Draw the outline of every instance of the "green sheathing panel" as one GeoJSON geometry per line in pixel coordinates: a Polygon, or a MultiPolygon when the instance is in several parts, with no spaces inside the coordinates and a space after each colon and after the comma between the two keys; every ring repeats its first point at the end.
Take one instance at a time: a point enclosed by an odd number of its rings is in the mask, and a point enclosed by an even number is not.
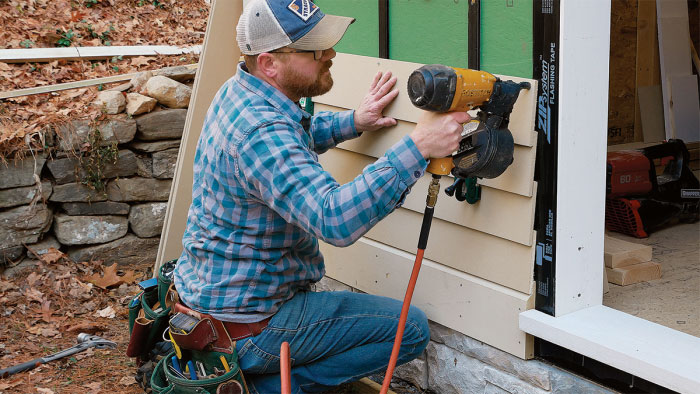
{"type": "Polygon", "coordinates": [[[389,58],[397,60],[424,63],[438,63],[456,67],[468,67],[468,0],[389,0],[389,58]]]}
{"type": "Polygon", "coordinates": [[[532,31],[533,5],[532,0],[517,0],[503,1],[481,0],[481,69],[493,73],[528,78],[532,78],[532,31]]]}
{"type": "Polygon", "coordinates": [[[351,24],[343,38],[334,48],[338,52],[377,57],[379,53],[378,32],[378,7],[377,0],[314,0],[324,13],[335,15],[347,16],[356,18],[355,22],[351,24]]]}

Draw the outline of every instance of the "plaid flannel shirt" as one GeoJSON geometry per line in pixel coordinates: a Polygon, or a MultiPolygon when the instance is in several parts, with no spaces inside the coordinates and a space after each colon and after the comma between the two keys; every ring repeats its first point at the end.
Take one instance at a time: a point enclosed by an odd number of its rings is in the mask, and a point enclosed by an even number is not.
{"type": "Polygon", "coordinates": [[[210,314],[222,320],[238,322],[257,322],[272,315],[299,290],[321,279],[325,272],[323,257],[319,250],[318,238],[337,246],[351,245],[402,202],[409,189],[423,173],[427,164],[411,139],[407,135],[348,184],[341,185],[319,165],[317,155],[358,134],[354,126],[353,111],[335,113],[323,112],[312,117],[275,88],[248,73],[241,63],[236,74],[221,87],[209,108],[195,154],[192,199],[183,241],[184,250],[177,264],[174,280],[181,299],[193,309],[210,314]]]}

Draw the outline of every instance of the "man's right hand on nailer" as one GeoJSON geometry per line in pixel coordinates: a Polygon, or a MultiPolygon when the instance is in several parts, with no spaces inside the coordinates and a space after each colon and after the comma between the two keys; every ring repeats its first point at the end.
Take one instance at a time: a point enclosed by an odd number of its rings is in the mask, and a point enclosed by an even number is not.
{"type": "Polygon", "coordinates": [[[463,128],[462,124],[469,122],[472,116],[465,112],[459,112],[439,113],[426,111],[421,116],[414,130],[410,136],[425,159],[434,158],[440,158],[449,156],[458,149],[463,128]]]}

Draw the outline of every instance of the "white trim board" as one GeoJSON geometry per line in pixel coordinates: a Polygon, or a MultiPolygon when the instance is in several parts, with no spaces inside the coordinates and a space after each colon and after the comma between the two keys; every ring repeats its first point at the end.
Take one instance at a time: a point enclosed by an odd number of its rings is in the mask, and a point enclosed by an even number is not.
{"type": "Polygon", "coordinates": [[[603,285],[603,249],[606,163],[608,96],[609,56],[610,37],[609,23],[601,23],[591,29],[591,21],[610,20],[610,0],[593,1],[562,1],[560,13],[559,87],[559,104],[555,226],[556,230],[555,314],[559,316],[602,303],[603,285]]]}
{"type": "Polygon", "coordinates": [[[147,45],[145,46],[109,46],[87,47],[43,48],[13,49],[4,49],[0,50],[0,62],[11,63],[40,62],[48,62],[56,60],[83,60],[108,59],[117,56],[129,57],[136,56],[172,55],[189,54],[199,54],[203,46],[199,45],[187,47],[181,47],[165,45],[147,45]]]}
{"type": "Polygon", "coordinates": [[[573,351],[670,389],[684,393],[695,394],[700,392],[700,338],[695,337],[604,306],[600,305],[584,309],[557,318],[535,310],[520,313],[519,326],[523,331],[573,351]]]}

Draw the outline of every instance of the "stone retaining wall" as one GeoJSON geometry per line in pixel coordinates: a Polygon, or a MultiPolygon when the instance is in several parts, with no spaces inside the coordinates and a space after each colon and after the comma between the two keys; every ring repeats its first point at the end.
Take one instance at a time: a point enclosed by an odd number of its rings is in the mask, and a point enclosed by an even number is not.
{"type": "Polygon", "coordinates": [[[155,261],[187,110],[166,108],[135,117],[120,115],[93,125],[81,120],[57,128],[57,134],[68,137],[58,138],[50,157],[44,152],[26,155],[23,160],[0,166],[0,265],[30,267],[37,259],[33,252],[39,253],[52,247],[62,250],[76,261],[101,260],[108,265],[115,262],[121,265],[144,263],[151,264],[155,261]],[[99,130],[104,146],[111,146],[116,160],[106,159],[101,168],[103,188],[99,189],[85,181],[88,156],[81,156],[81,149],[91,130],[99,130]]]}

